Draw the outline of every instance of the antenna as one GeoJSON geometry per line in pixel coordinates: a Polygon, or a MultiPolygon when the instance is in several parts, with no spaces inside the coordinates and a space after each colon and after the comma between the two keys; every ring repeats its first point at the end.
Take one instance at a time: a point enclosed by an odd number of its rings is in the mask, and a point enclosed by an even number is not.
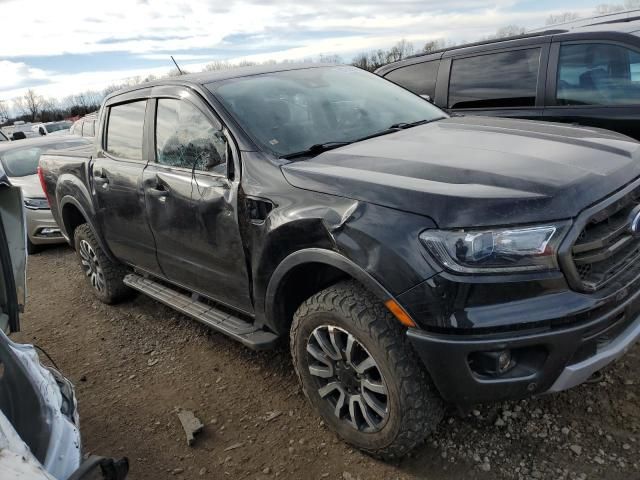
{"type": "Polygon", "coordinates": [[[183,72],[180,68],[173,56],[172,55],[170,56],[177,69],[181,76],[182,74],[183,76],[183,72]]]}

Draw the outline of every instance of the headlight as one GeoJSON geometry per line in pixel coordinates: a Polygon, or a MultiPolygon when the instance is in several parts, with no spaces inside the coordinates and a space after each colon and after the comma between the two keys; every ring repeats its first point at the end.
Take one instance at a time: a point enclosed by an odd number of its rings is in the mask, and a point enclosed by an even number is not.
{"type": "Polygon", "coordinates": [[[30,198],[26,197],[24,200],[24,204],[26,208],[35,210],[40,209],[50,209],[48,202],[46,198],[30,198]]]}
{"type": "Polygon", "coordinates": [[[456,230],[452,231],[436,230],[426,230],[420,236],[421,241],[436,260],[449,270],[461,273],[502,273],[526,271],[546,271],[558,269],[557,254],[559,245],[570,226],[570,221],[551,225],[517,228],[474,230],[456,230]]]}

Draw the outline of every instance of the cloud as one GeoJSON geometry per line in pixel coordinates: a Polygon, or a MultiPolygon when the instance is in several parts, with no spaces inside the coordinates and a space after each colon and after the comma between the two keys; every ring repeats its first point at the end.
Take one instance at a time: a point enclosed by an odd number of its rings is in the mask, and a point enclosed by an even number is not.
{"type": "Polygon", "coordinates": [[[40,69],[31,67],[22,62],[15,62],[7,60],[0,60],[0,91],[21,85],[23,85],[28,82],[31,83],[37,83],[42,80],[46,80],[48,75],[45,71],[40,69]]]}
{"type": "Polygon", "coordinates": [[[557,8],[590,14],[598,0],[565,0],[559,8],[554,0],[461,0],[323,0],[304,2],[289,0],[191,0],[187,3],[183,0],[65,0],[64,4],[48,0],[30,0],[28,12],[24,8],[24,0],[9,0],[3,4],[3,12],[17,12],[15,21],[3,21],[3,38],[20,40],[0,42],[0,99],[12,98],[35,84],[41,94],[60,98],[76,91],[101,88],[131,76],[165,73],[170,67],[169,55],[174,54],[180,65],[190,71],[197,71],[208,62],[215,60],[299,60],[325,54],[339,54],[347,62],[355,53],[380,48],[387,48],[402,37],[418,46],[431,39],[445,39],[459,43],[488,36],[504,25],[513,24],[535,27],[542,25],[550,13],[561,13],[557,8]],[[79,71],[76,64],[72,75],[67,62],[42,62],[43,57],[78,61],[86,71],[79,71]],[[110,59],[109,64],[104,63],[107,55],[110,59]]]}

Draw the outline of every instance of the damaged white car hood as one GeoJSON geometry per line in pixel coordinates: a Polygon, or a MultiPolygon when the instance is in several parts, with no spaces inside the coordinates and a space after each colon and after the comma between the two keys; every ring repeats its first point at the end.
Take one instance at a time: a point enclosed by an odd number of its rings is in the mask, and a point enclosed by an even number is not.
{"type": "Polygon", "coordinates": [[[5,403],[12,412],[0,412],[0,472],[16,473],[6,478],[33,479],[66,479],[81,465],[81,442],[76,400],[72,384],[53,368],[47,368],[41,365],[35,349],[32,345],[14,343],[4,333],[0,331],[0,356],[5,370],[0,382],[0,389],[12,389],[4,392],[5,403]],[[16,416],[20,415],[35,418],[41,417],[48,430],[39,460],[33,454],[22,438],[9,419],[11,415],[16,416]],[[20,411],[26,406],[20,403],[23,396],[35,395],[39,398],[40,407],[38,412],[30,412],[20,411]]]}

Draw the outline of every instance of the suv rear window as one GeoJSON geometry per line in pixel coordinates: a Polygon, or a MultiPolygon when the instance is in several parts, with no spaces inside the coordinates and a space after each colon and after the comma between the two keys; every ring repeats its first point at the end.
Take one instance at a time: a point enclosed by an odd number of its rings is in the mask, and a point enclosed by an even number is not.
{"type": "Polygon", "coordinates": [[[587,105],[636,104],[640,103],[640,53],[618,45],[608,44],[571,44],[561,46],[558,69],[558,77],[556,97],[558,105],[587,105]]]}
{"type": "Polygon", "coordinates": [[[143,130],[146,107],[147,101],[143,100],[111,107],[109,117],[105,150],[112,155],[122,158],[136,160],[142,160],[143,130]]]}
{"type": "Polygon", "coordinates": [[[428,95],[433,99],[435,95],[436,82],[440,61],[436,60],[427,62],[411,65],[394,70],[385,76],[385,78],[419,95],[428,95]]]}
{"type": "Polygon", "coordinates": [[[487,54],[454,60],[452,64],[448,108],[491,108],[530,107],[535,105],[540,57],[540,48],[529,49],[487,54]]]}

